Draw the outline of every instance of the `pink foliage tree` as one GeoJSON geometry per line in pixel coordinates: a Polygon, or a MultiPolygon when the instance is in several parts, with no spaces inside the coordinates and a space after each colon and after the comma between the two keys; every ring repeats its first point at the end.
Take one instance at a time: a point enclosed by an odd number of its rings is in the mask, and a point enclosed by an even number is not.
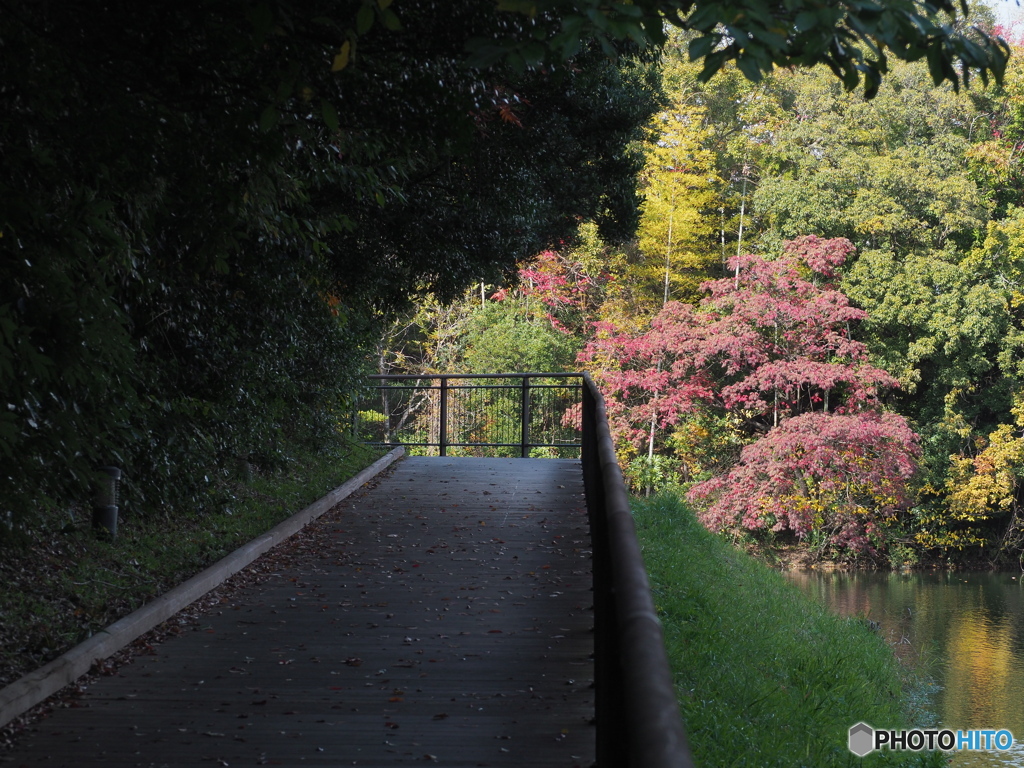
{"type": "Polygon", "coordinates": [[[690,500],[702,503],[701,520],[714,531],[739,527],[748,530],[792,531],[799,539],[815,534],[823,545],[835,545],[862,552],[884,537],[884,527],[911,503],[908,482],[916,470],[917,438],[900,415],[873,410],[863,410],[853,413],[808,412],[786,420],[762,438],[744,448],[739,463],[728,473],[694,485],[689,492],[690,500]]]}
{"type": "Polygon", "coordinates": [[[788,531],[800,537],[821,533],[828,542],[862,550],[883,520],[909,505],[907,487],[918,453],[916,437],[901,417],[882,412],[878,395],[898,383],[888,373],[870,364],[866,347],[852,338],[851,329],[867,316],[829,281],[854,249],[848,240],[806,236],[787,243],[783,257],[774,260],[752,255],[733,258],[728,265],[736,276],[703,284],[709,295],[697,307],[672,302],[655,318],[649,331],[636,336],[618,334],[610,327],[599,328],[582,357],[605,368],[603,375],[618,436],[639,448],[658,429],[665,431],[699,411],[727,414],[748,442],[732,470],[694,485],[689,497],[700,504],[702,520],[711,528],[788,531]]]}
{"type": "MultiPolygon", "coordinates": [[[[584,319],[606,277],[589,275],[582,264],[557,251],[547,250],[539,254],[530,262],[521,266],[518,272],[518,292],[525,297],[538,300],[544,308],[546,316],[554,329],[568,335],[581,333],[585,323],[584,319]]],[[[503,288],[492,296],[493,300],[505,300],[510,292],[503,288]]]]}

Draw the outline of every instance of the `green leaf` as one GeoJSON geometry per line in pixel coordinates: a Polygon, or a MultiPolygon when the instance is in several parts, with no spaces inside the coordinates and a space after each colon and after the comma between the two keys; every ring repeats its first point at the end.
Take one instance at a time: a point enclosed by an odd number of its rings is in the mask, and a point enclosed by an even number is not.
{"type": "Polygon", "coordinates": [[[803,11],[796,16],[795,23],[796,28],[801,31],[807,31],[815,28],[818,24],[818,18],[817,14],[809,11],[803,11]]]}
{"type": "Polygon", "coordinates": [[[526,63],[520,51],[514,50],[508,53],[506,60],[509,67],[516,73],[521,74],[526,71],[526,63]]]}
{"type": "Polygon", "coordinates": [[[719,3],[708,3],[699,6],[687,20],[687,25],[689,28],[701,31],[709,31],[719,24],[726,16],[726,11],[723,5],[719,3]]]}
{"type": "Polygon", "coordinates": [[[727,60],[728,52],[724,50],[720,50],[707,55],[704,59],[704,65],[698,76],[699,81],[706,82],[720,70],[727,60]]]}
{"type": "Polygon", "coordinates": [[[688,52],[690,61],[695,61],[709,55],[714,49],[720,40],[720,36],[716,34],[707,34],[690,41],[688,48],[688,52]]]}
{"type": "Polygon", "coordinates": [[[262,113],[259,120],[259,129],[263,132],[268,132],[274,128],[279,123],[280,115],[276,105],[272,104],[265,108],[262,113]]]}
{"type": "Polygon", "coordinates": [[[770,29],[763,28],[758,26],[752,26],[750,31],[754,38],[764,43],[770,49],[781,51],[786,47],[786,40],[785,35],[770,29]]]}
{"type": "Polygon", "coordinates": [[[536,42],[531,42],[521,48],[523,58],[527,65],[531,67],[535,67],[542,63],[545,57],[546,51],[546,47],[540,43],[536,42]]]}
{"type": "Polygon", "coordinates": [[[383,10],[381,15],[384,26],[390,31],[398,31],[402,29],[402,26],[399,17],[390,9],[383,10]]]}
{"type": "Polygon", "coordinates": [[[606,14],[597,8],[591,8],[587,10],[586,15],[594,26],[596,30],[603,32],[608,31],[609,20],[606,14]]]}
{"type": "Polygon", "coordinates": [[[928,46],[927,57],[929,72],[936,87],[941,84],[945,76],[943,65],[942,52],[940,46],[936,44],[928,46]]]}
{"type": "Polygon", "coordinates": [[[736,61],[736,65],[744,75],[748,79],[754,82],[760,81],[762,77],[761,69],[755,57],[751,55],[740,56],[736,61]]]}
{"type": "Polygon", "coordinates": [[[374,19],[374,13],[373,6],[367,4],[363,4],[357,13],[356,20],[356,28],[357,34],[362,35],[369,31],[372,26],[374,19]]]}
{"type": "Polygon", "coordinates": [[[339,116],[334,106],[328,101],[321,101],[321,113],[325,123],[331,131],[338,132],[340,124],[339,121],[339,116]]]}

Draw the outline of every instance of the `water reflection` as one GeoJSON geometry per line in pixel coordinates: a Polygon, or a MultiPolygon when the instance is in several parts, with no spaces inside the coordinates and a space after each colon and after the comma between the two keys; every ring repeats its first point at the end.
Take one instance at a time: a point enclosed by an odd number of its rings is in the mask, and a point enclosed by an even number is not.
{"type": "Polygon", "coordinates": [[[1024,591],[1019,574],[845,573],[798,572],[787,574],[795,583],[839,613],[877,623],[879,632],[900,659],[934,679],[935,694],[929,697],[923,726],[957,729],[1006,728],[1015,735],[1015,747],[1008,753],[957,753],[953,764],[958,767],[1024,765],[1024,591]]]}

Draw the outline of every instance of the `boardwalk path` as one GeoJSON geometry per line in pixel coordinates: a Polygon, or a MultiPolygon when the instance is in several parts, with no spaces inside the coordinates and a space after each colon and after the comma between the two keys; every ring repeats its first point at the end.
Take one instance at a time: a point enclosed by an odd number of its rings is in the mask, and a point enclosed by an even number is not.
{"type": "Polygon", "coordinates": [[[593,762],[592,624],[589,543],[579,462],[566,460],[409,458],[367,496],[344,503],[321,520],[323,548],[259,586],[244,590],[218,615],[204,619],[200,630],[170,641],[90,688],[78,709],[60,710],[40,723],[7,758],[7,766],[150,766],[343,765],[590,766],[593,762]]]}

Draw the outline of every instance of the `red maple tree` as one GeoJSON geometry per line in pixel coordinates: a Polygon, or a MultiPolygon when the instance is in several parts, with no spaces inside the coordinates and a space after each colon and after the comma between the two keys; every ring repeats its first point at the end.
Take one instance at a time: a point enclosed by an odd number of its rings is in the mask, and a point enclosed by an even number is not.
{"type": "Polygon", "coordinates": [[[693,485],[688,496],[699,505],[699,516],[710,528],[789,531],[802,539],[815,533],[820,541],[860,550],[879,538],[882,523],[911,503],[907,487],[919,453],[917,438],[900,416],[883,411],[879,394],[898,385],[893,377],[870,363],[865,345],[851,338],[851,329],[867,316],[829,281],[854,249],[848,240],[806,236],[787,243],[783,257],[772,260],[753,255],[738,256],[729,262],[732,277],[703,284],[709,295],[697,306],[669,302],[644,334],[630,336],[602,326],[582,355],[585,360],[606,365],[602,376],[618,435],[641,449],[658,429],[664,432],[701,411],[725,414],[746,444],[731,470],[693,485]]]}

